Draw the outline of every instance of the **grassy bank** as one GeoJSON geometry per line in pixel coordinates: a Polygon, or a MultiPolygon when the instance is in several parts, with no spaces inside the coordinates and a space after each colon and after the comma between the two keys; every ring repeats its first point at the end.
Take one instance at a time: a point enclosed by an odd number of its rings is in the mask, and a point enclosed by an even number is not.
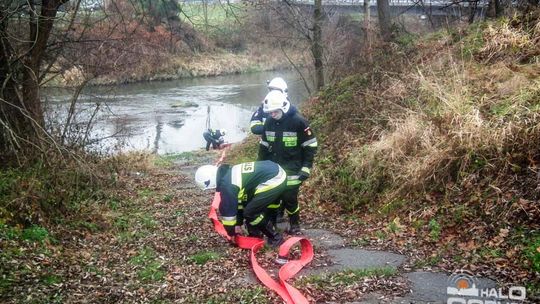
{"type": "MultiPolygon", "coordinates": [[[[323,144],[318,157],[317,172],[311,183],[309,198],[322,204],[353,214],[377,227],[370,235],[398,248],[407,248],[412,239],[417,248],[423,245],[428,251],[417,261],[449,269],[477,264],[472,270],[485,273],[510,271],[505,277],[512,283],[528,284],[531,291],[538,292],[540,264],[540,210],[537,203],[540,196],[538,185],[540,94],[540,19],[516,19],[477,24],[454,32],[440,32],[425,39],[421,39],[403,49],[409,60],[397,73],[377,72],[353,76],[326,90],[310,103],[309,114],[323,144]]],[[[401,56],[398,51],[390,56],[401,56]]]]}
{"type": "MultiPolygon", "coordinates": [[[[65,35],[76,42],[59,54],[53,63],[45,84],[52,86],[75,86],[83,84],[105,85],[157,80],[166,80],[190,77],[200,77],[291,68],[288,58],[299,66],[305,65],[310,59],[305,44],[288,41],[275,43],[257,33],[257,12],[249,6],[241,4],[183,4],[177,8],[177,12],[165,21],[158,11],[149,8],[151,17],[141,15],[139,10],[144,3],[126,3],[123,9],[109,5],[102,11],[81,15],[76,18],[77,22],[68,30],[62,22],[58,22],[58,31],[68,31],[65,35]],[[246,32],[246,28],[253,29],[246,32]]],[[[61,18],[72,18],[71,13],[67,13],[61,18]]]]}
{"type": "MultiPolygon", "coordinates": [[[[234,53],[223,51],[205,53],[188,56],[172,56],[165,59],[160,64],[156,65],[140,66],[139,70],[129,74],[102,76],[92,80],[89,84],[98,85],[107,85],[145,81],[153,81],[170,80],[184,78],[203,77],[277,70],[290,69],[291,65],[285,60],[284,62],[282,51],[278,49],[269,49],[253,46],[239,53],[234,53]]],[[[295,50],[290,50],[287,54],[296,64],[303,65],[307,60],[304,54],[295,50]]],[[[59,84],[69,86],[78,83],[78,79],[73,79],[73,82],[67,82],[62,80],[59,84]]]]}
{"type": "MultiPolygon", "coordinates": [[[[352,244],[381,247],[409,253],[412,268],[437,268],[451,272],[459,267],[467,268],[480,275],[502,278],[506,283],[527,285],[530,293],[537,296],[540,285],[540,238],[539,177],[540,59],[540,19],[532,16],[478,24],[455,31],[442,31],[421,39],[408,37],[379,52],[370,73],[353,75],[326,89],[303,106],[303,113],[308,116],[320,142],[314,173],[302,192],[306,213],[316,217],[342,214],[348,226],[337,227],[339,233],[349,235],[352,244]]],[[[325,227],[335,225],[321,219],[310,224],[325,227]]]]}
{"type": "MultiPolygon", "coordinates": [[[[89,302],[110,303],[114,302],[175,303],[283,303],[276,293],[264,287],[254,279],[247,252],[229,244],[215,232],[207,216],[214,192],[204,192],[194,185],[193,176],[198,166],[214,162],[222,152],[204,150],[161,157],[139,154],[122,156],[115,159],[121,170],[116,170],[116,183],[109,182],[100,189],[106,194],[97,200],[86,197],[87,208],[49,217],[53,221],[25,226],[0,223],[0,302],[5,303],[74,303],[89,302]]],[[[403,286],[394,269],[383,267],[360,270],[349,270],[326,275],[305,275],[301,280],[288,280],[302,289],[312,303],[339,299],[356,300],[366,293],[383,292],[389,296],[401,292],[403,286]]],[[[279,266],[274,263],[276,252],[264,247],[257,256],[260,265],[272,273],[277,273],[279,266]]],[[[317,246],[312,266],[327,265],[329,261],[324,249],[317,246]]],[[[299,252],[295,249],[292,254],[296,257],[299,252]]]]}

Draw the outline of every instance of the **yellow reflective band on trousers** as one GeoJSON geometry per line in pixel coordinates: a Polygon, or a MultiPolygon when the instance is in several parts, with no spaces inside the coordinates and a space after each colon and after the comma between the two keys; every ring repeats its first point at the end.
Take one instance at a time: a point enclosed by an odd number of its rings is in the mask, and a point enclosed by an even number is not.
{"type": "Polygon", "coordinates": [[[225,216],[221,218],[221,220],[222,224],[226,226],[235,226],[237,221],[237,220],[236,216],[229,216],[225,217],[225,216]]]}
{"type": "Polygon", "coordinates": [[[256,219],[251,222],[250,221],[250,225],[255,226],[261,222],[264,218],[264,215],[262,214],[260,215],[256,218],[256,219]]]}
{"type": "Polygon", "coordinates": [[[275,188],[283,183],[286,179],[286,174],[284,170],[280,167],[277,175],[271,179],[263,183],[259,184],[256,188],[255,195],[275,188]]]}
{"type": "Polygon", "coordinates": [[[236,219],[232,220],[222,220],[222,224],[225,226],[235,226],[237,221],[236,220],[236,219]]]}
{"type": "Polygon", "coordinates": [[[292,212],[290,212],[290,211],[286,209],[287,214],[290,215],[298,213],[300,209],[299,206],[292,212]]]}
{"type": "Polygon", "coordinates": [[[271,209],[277,209],[282,205],[279,203],[276,203],[272,204],[268,205],[268,207],[266,208],[271,209]]]}
{"type": "Polygon", "coordinates": [[[241,188],[237,196],[238,200],[243,202],[247,200],[247,195],[244,190],[245,189],[241,188]]]}

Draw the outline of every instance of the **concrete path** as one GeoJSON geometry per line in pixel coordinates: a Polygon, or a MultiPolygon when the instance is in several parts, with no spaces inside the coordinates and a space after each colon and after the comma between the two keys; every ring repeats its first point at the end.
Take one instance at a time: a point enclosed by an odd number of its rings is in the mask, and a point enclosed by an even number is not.
{"type": "MultiPolygon", "coordinates": [[[[316,267],[307,267],[301,271],[300,275],[307,276],[334,273],[350,270],[368,269],[388,267],[398,269],[405,262],[406,256],[386,251],[368,250],[357,248],[346,247],[344,238],[332,232],[320,229],[304,229],[303,234],[310,239],[316,251],[324,251],[329,257],[332,263],[326,266],[316,267]]],[[[344,302],[350,304],[364,303],[369,304],[383,303],[400,304],[416,304],[447,303],[447,287],[451,284],[450,275],[445,273],[418,271],[399,274],[409,282],[410,292],[403,297],[391,299],[382,294],[376,293],[367,294],[356,302],[344,302]]],[[[477,288],[496,288],[496,282],[483,278],[477,278],[477,288]]],[[[255,275],[250,273],[246,277],[236,278],[240,283],[253,283],[257,282],[255,275]]],[[[282,230],[286,229],[287,224],[281,223],[277,227],[282,230]]]]}
{"type": "MultiPolygon", "coordinates": [[[[306,229],[303,232],[312,242],[316,250],[325,250],[334,264],[328,266],[313,268],[307,268],[300,273],[303,275],[314,275],[324,273],[329,273],[340,272],[345,270],[364,269],[387,267],[398,269],[406,259],[404,255],[383,251],[368,250],[357,248],[349,248],[345,247],[345,240],[340,236],[329,231],[318,229],[306,229]]],[[[409,294],[402,298],[398,298],[390,300],[380,294],[376,293],[368,294],[357,302],[349,302],[352,303],[387,303],[402,304],[447,303],[447,288],[451,283],[449,279],[451,275],[444,273],[427,272],[419,271],[417,272],[401,273],[401,275],[409,281],[411,289],[409,294]]],[[[495,282],[487,279],[479,278],[477,282],[479,288],[493,288],[496,286],[495,282]]]]}

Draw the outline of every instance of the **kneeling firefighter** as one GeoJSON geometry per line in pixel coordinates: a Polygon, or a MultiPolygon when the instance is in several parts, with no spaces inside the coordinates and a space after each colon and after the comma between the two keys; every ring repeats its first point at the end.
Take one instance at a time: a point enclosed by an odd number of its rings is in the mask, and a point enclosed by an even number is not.
{"type": "Polygon", "coordinates": [[[286,173],[279,165],[271,161],[256,161],[243,163],[234,166],[226,165],[217,166],[207,165],[199,167],[195,175],[196,182],[202,190],[215,189],[220,193],[221,199],[219,210],[222,222],[229,236],[234,238],[237,234],[235,226],[241,226],[245,218],[249,236],[261,236],[262,232],[267,238],[267,244],[275,248],[282,244],[284,240],[282,235],[274,230],[272,223],[268,219],[267,206],[276,201],[286,188],[286,173]]]}

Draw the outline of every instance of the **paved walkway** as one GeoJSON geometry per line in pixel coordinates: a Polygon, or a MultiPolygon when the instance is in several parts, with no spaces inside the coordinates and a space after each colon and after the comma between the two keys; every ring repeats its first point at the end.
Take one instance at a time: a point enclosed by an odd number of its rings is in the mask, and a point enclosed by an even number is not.
{"type": "MultiPolygon", "coordinates": [[[[301,273],[305,275],[338,272],[346,270],[351,270],[387,267],[396,268],[399,272],[399,268],[407,258],[403,255],[389,252],[346,247],[344,239],[340,236],[329,231],[318,229],[307,229],[303,232],[312,242],[315,248],[326,250],[331,259],[334,264],[327,266],[315,268],[307,268],[301,273]]],[[[447,288],[449,285],[449,274],[432,272],[417,271],[415,272],[401,272],[400,275],[408,280],[411,286],[410,293],[404,297],[391,300],[389,303],[401,304],[408,303],[422,304],[423,303],[447,303],[447,288]]],[[[356,302],[350,303],[388,303],[388,300],[381,294],[373,293],[368,295],[356,302]]],[[[496,287],[495,282],[488,279],[478,278],[479,288],[492,288],[496,287]]]]}

